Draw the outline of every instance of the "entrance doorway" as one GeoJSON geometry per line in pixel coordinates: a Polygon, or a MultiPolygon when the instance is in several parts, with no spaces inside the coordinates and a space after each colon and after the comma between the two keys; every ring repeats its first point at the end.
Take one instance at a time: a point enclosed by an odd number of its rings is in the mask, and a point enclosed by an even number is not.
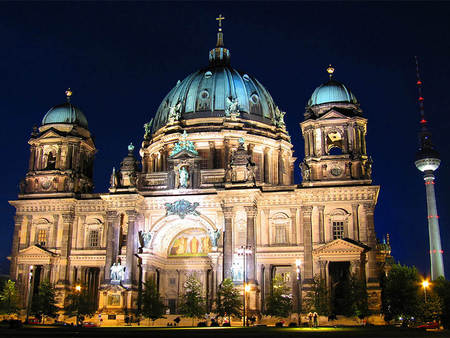
{"type": "Polygon", "coordinates": [[[329,262],[329,273],[331,285],[331,309],[332,313],[337,314],[344,314],[349,310],[346,307],[348,303],[349,284],[350,272],[350,262],[329,262]]]}

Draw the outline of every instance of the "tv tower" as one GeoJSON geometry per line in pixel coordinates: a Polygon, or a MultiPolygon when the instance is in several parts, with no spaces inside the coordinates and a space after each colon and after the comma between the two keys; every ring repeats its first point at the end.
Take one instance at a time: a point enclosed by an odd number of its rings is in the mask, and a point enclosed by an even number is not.
{"type": "Polygon", "coordinates": [[[439,153],[436,151],[431,139],[431,133],[426,126],[428,122],[425,118],[424,107],[422,92],[422,82],[420,78],[418,59],[416,55],[415,59],[416,63],[417,86],[419,95],[418,100],[420,112],[419,150],[417,151],[415,165],[424,175],[426,192],[430,248],[431,270],[431,279],[434,280],[441,276],[445,278],[443,260],[443,253],[441,245],[439,222],[439,217],[437,213],[435,190],[434,191],[435,179],[434,172],[438,169],[441,161],[439,153]]]}

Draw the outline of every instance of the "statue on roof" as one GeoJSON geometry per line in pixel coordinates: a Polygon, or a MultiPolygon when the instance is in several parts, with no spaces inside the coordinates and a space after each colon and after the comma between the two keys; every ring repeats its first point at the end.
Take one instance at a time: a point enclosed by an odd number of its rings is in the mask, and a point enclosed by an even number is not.
{"type": "Polygon", "coordinates": [[[239,106],[239,102],[238,98],[234,98],[231,96],[229,97],[227,97],[226,100],[227,106],[225,110],[225,116],[227,117],[231,117],[233,120],[240,115],[239,106]]]}
{"type": "Polygon", "coordinates": [[[181,102],[179,101],[176,105],[172,106],[169,107],[169,112],[168,119],[169,123],[173,123],[180,120],[181,115],[181,111],[180,113],[181,106],[181,102]]]}
{"type": "Polygon", "coordinates": [[[276,127],[283,129],[285,129],[284,115],[285,117],[286,112],[281,111],[278,106],[275,107],[274,116],[274,123],[276,127]]]}

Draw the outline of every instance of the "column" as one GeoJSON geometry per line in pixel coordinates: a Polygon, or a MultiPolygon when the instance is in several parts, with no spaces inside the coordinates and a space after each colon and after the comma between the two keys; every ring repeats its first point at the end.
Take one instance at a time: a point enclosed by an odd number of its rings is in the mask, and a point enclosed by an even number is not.
{"type": "Polygon", "coordinates": [[[134,283],[134,272],[137,264],[135,255],[136,251],[136,241],[137,243],[136,236],[135,225],[137,214],[135,210],[128,210],[126,211],[128,218],[128,224],[127,241],[126,260],[125,279],[125,283],[130,285],[134,283]]]}
{"type": "Polygon", "coordinates": [[[313,206],[301,206],[302,213],[303,233],[304,234],[303,238],[304,246],[304,265],[303,263],[304,279],[305,283],[308,283],[312,281],[313,275],[312,247],[312,212],[313,206]]]}
{"type": "Polygon", "coordinates": [[[70,267],[69,258],[71,250],[71,241],[73,229],[73,223],[75,218],[73,214],[62,214],[62,227],[61,250],[60,248],[61,256],[61,267],[60,271],[59,282],[68,285],[69,283],[69,271],[70,267]]]}
{"type": "Polygon", "coordinates": [[[145,151],[143,156],[142,165],[142,172],[144,173],[148,173],[149,171],[149,158],[148,153],[149,152],[145,151]]]}
{"type": "Polygon", "coordinates": [[[229,139],[225,138],[223,142],[224,144],[224,163],[223,165],[225,169],[229,167],[228,166],[230,161],[230,155],[231,157],[230,151],[231,153],[230,147],[230,143],[229,139]]]}
{"type": "Polygon", "coordinates": [[[32,171],[34,169],[35,155],[35,147],[34,145],[30,147],[30,151],[29,166],[29,171],[32,171]]]}
{"type": "Polygon", "coordinates": [[[353,204],[352,205],[353,223],[353,239],[358,241],[360,240],[359,227],[359,219],[358,214],[359,204],[355,203],[353,204]]]}
{"type": "Polygon", "coordinates": [[[14,228],[13,239],[11,251],[10,275],[11,280],[17,281],[17,256],[19,249],[20,241],[20,237],[19,237],[22,224],[24,220],[24,216],[22,215],[15,215],[14,220],[15,223],[14,228]]]}
{"type": "Polygon", "coordinates": [[[223,234],[223,279],[230,278],[231,280],[232,276],[231,270],[232,268],[233,249],[232,246],[232,227],[233,207],[223,206],[222,205],[222,209],[224,214],[224,220],[225,230],[223,234]]]}
{"type": "Polygon", "coordinates": [[[290,209],[291,215],[291,228],[292,238],[290,239],[290,243],[296,245],[297,245],[297,210],[296,208],[292,208],[290,209]]]}
{"type": "Polygon", "coordinates": [[[106,220],[107,228],[106,235],[107,239],[106,248],[106,255],[104,271],[104,282],[110,282],[110,269],[113,263],[115,263],[117,259],[118,249],[118,245],[116,233],[120,230],[118,229],[119,223],[119,219],[117,211],[106,211],[106,220]]]}
{"type": "Polygon", "coordinates": [[[324,210],[325,206],[318,206],[319,216],[319,243],[325,243],[325,237],[324,220],[324,210]]]}
{"type": "Polygon", "coordinates": [[[368,241],[367,242],[368,246],[372,249],[367,253],[368,259],[368,282],[378,282],[378,276],[376,262],[376,238],[374,224],[374,209],[375,207],[373,203],[364,203],[363,206],[365,211],[366,219],[366,228],[368,241]]]}
{"type": "Polygon", "coordinates": [[[263,161],[264,173],[264,182],[267,183],[271,183],[270,174],[270,163],[269,152],[269,148],[267,147],[265,148],[264,149],[263,161]]]}
{"type": "Polygon", "coordinates": [[[278,183],[279,185],[283,185],[284,183],[283,177],[284,167],[284,162],[283,155],[284,153],[281,147],[278,153],[278,183]]]}
{"type": "Polygon", "coordinates": [[[257,209],[256,205],[251,206],[244,206],[247,214],[247,245],[251,247],[252,253],[246,257],[246,264],[247,280],[251,283],[256,283],[255,265],[256,259],[256,252],[255,243],[256,245],[255,236],[255,218],[257,214],[257,209]]]}
{"type": "Polygon", "coordinates": [[[214,141],[209,141],[209,148],[208,165],[208,169],[214,169],[215,167],[215,145],[214,141]]]}
{"type": "Polygon", "coordinates": [[[276,150],[276,148],[273,152],[271,160],[272,160],[272,166],[273,170],[272,181],[273,184],[278,185],[279,183],[279,175],[278,177],[279,171],[279,150],[276,150]]]}

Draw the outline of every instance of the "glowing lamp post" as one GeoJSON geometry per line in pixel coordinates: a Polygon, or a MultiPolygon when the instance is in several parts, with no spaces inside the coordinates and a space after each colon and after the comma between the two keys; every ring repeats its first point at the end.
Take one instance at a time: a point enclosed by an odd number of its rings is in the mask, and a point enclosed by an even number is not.
{"type": "Polygon", "coordinates": [[[424,290],[424,298],[426,304],[427,301],[427,295],[426,290],[429,286],[431,284],[427,281],[429,280],[425,280],[422,282],[422,286],[424,290]]]}
{"type": "Polygon", "coordinates": [[[245,328],[246,324],[246,298],[247,292],[251,291],[250,290],[250,286],[247,284],[246,265],[246,256],[252,254],[252,251],[251,246],[242,246],[238,248],[237,252],[239,256],[243,256],[243,284],[244,288],[243,293],[243,325],[245,328]]]}
{"type": "Polygon", "coordinates": [[[302,300],[301,273],[301,261],[300,259],[296,259],[296,263],[297,283],[297,294],[298,292],[297,301],[298,324],[300,327],[301,323],[301,316],[302,304],[302,300]]]}

